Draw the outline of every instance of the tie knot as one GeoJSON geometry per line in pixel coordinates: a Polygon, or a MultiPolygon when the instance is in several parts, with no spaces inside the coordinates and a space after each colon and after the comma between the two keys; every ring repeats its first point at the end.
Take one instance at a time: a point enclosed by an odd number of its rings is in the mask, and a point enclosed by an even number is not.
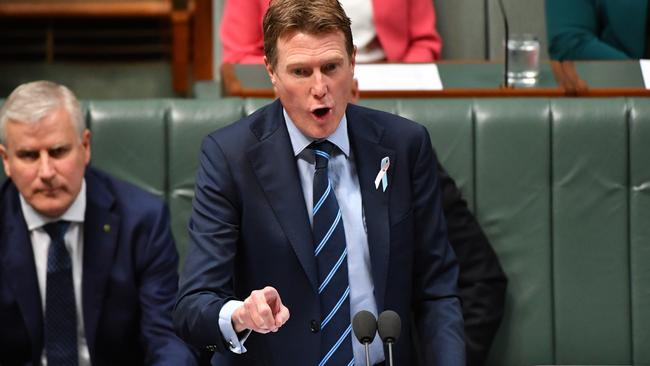
{"type": "Polygon", "coordinates": [[[314,142],[310,144],[310,148],[314,150],[316,169],[322,169],[327,167],[329,160],[334,149],[335,145],[330,142],[326,140],[321,140],[323,141],[314,142]]]}
{"type": "Polygon", "coordinates": [[[49,223],[43,226],[44,229],[53,241],[63,241],[64,236],[69,226],[70,222],[62,220],[57,221],[49,223]]]}

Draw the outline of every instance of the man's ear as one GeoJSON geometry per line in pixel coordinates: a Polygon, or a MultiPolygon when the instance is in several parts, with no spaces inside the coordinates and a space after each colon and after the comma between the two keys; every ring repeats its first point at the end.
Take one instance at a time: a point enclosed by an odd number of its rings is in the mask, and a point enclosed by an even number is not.
{"type": "Polygon", "coordinates": [[[86,128],[82,134],[82,140],[81,142],[84,149],[85,157],[85,161],[86,165],[90,162],[91,156],[91,140],[92,134],[90,130],[87,129],[86,128]]]}
{"type": "Polygon", "coordinates": [[[1,144],[0,145],[0,156],[2,159],[5,175],[10,178],[11,174],[8,159],[8,154],[5,145],[1,144]]]}
{"type": "Polygon", "coordinates": [[[273,67],[266,56],[264,56],[264,60],[265,68],[269,77],[271,82],[274,86],[275,88],[276,82],[276,78],[273,67]]]}

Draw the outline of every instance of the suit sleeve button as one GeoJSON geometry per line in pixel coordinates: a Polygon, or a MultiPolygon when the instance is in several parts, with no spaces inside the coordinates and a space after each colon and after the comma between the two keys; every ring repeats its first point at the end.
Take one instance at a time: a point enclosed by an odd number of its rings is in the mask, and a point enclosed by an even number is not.
{"type": "Polygon", "coordinates": [[[310,330],[312,333],[316,333],[320,330],[320,326],[318,322],[315,320],[311,320],[310,325],[310,330]]]}

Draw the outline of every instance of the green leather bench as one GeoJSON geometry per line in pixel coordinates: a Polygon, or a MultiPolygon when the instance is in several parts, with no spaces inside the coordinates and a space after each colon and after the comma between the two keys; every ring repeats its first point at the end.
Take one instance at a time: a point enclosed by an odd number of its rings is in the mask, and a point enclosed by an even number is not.
{"type": "MultiPolygon", "coordinates": [[[[600,365],[611,364],[650,365],[650,99],[502,99],[367,100],[364,104],[396,113],[427,125],[440,158],[459,184],[491,241],[509,277],[506,315],[494,345],[489,366],[517,366],[547,364],[600,365]]],[[[93,132],[93,164],[160,196],[168,202],[172,213],[173,230],[182,256],[187,242],[186,226],[191,207],[194,177],[201,139],[206,134],[251,112],[267,101],[227,99],[216,100],[176,100],[94,101],[86,103],[89,126],[93,132]]]]}

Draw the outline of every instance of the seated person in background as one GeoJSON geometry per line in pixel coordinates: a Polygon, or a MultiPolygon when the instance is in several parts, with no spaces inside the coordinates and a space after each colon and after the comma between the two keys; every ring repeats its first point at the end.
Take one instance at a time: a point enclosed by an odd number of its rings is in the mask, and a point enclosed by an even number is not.
{"type": "MultiPolygon", "coordinates": [[[[411,0],[407,2],[400,0],[341,0],[341,4],[351,19],[353,38],[357,49],[356,62],[432,62],[440,57],[442,42],[436,28],[436,19],[432,0],[411,0]]],[[[263,43],[262,18],[269,6],[269,0],[226,0],[220,28],[221,40],[223,46],[222,63],[263,63],[263,43]]]]}
{"type": "Polygon", "coordinates": [[[546,18],[550,58],[557,60],[589,60],[612,59],[631,59],[650,58],[647,34],[647,20],[650,10],[647,0],[624,1],[618,0],[546,0],[546,18]]]}
{"type": "Polygon", "coordinates": [[[89,167],[91,133],[85,127],[79,103],[69,89],[51,82],[39,81],[18,86],[10,95],[0,111],[0,151],[7,179],[0,189],[0,331],[0,365],[21,365],[195,365],[193,352],[172,332],[171,313],[177,288],[178,257],[170,230],[168,210],[159,199],[129,184],[119,181],[96,169],[89,167]]]}
{"type": "Polygon", "coordinates": [[[443,213],[446,219],[449,241],[457,257],[460,269],[458,283],[459,292],[462,302],[462,309],[464,320],[467,366],[481,366],[485,365],[490,347],[503,317],[507,280],[495,253],[477,221],[469,209],[454,181],[447,173],[439,162],[438,171],[441,183],[443,213]]]}

